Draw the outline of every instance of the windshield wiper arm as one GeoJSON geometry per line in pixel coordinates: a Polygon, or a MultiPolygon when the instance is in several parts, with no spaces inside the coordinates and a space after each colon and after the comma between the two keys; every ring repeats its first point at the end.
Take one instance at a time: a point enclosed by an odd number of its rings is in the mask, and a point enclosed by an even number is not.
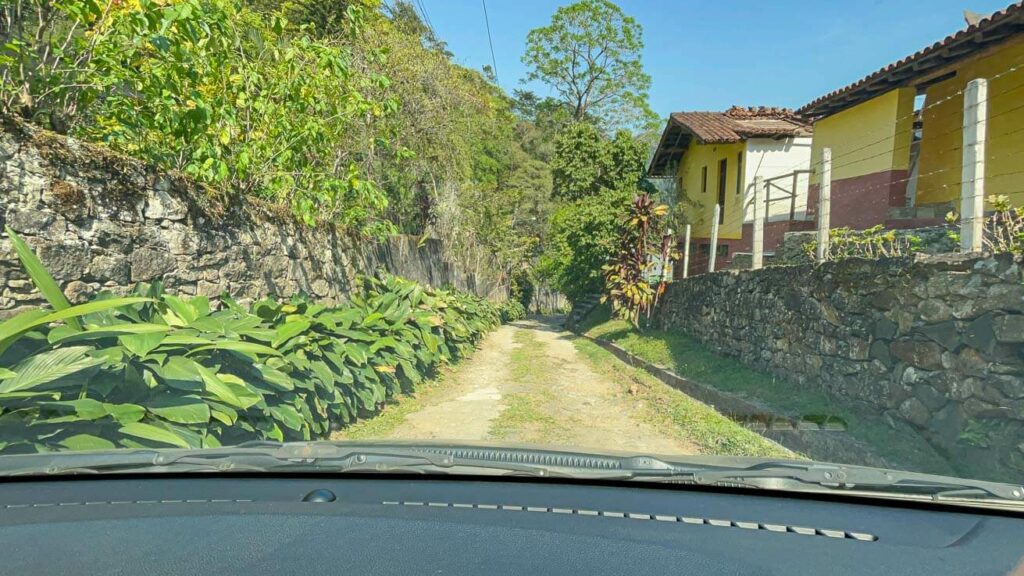
{"type": "Polygon", "coordinates": [[[545,450],[489,447],[465,447],[430,444],[338,444],[326,442],[279,443],[259,441],[228,448],[201,449],[137,450],[21,455],[0,458],[0,476],[71,474],[181,472],[302,472],[342,474],[353,473],[507,475],[617,481],[664,482],[799,491],[855,492],[900,497],[924,497],[936,500],[998,501],[1024,505],[1024,486],[919,473],[807,461],[725,457],[688,457],[660,459],[655,457],[576,453],[545,450]]]}
{"type": "Polygon", "coordinates": [[[694,484],[712,485],[727,482],[742,482],[769,488],[787,489],[797,485],[810,485],[829,490],[883,491],[904,494],[919,494],[938,498],[961,497],[991,497],[1009,501],[1024,502],[1024,487],[980,480],[973,480],[921,473],[856,466],[795,461],[762,461],[747,467],[711,467],[697,470],[679,469],[668,472],[641,473],[633,476],[637,479],[691,480],[694,484]]]}

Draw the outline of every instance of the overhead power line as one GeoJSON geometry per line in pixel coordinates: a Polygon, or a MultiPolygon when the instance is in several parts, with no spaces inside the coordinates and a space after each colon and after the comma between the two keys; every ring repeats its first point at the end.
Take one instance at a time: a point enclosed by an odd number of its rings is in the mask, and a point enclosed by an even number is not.
{"type": "Polygon", "coordinates": [[[492,59],[492,66],[496,83],[498,83],[498,72],[490,27],[489,22],[489,18],[486,4],[486,0],[481,0],[485,18],[485,22],[489,46],[492,59]]]}
{"type": "Polygon", "coordinates": [[[433,26],[422,0],[415,0],[415,2],[423,19],[424,22],[430,31],[432,36],[437,37],[436,31],[433,26]]]}

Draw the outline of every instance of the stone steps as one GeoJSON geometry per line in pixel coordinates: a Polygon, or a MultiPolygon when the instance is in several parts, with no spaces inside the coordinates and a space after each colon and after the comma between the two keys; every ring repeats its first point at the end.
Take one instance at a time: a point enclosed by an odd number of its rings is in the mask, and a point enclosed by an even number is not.
{"type": "Polygon", "coordinates": [[[591,294],[574,303],[572,308],[566,320],[566,328],[572,330],[596,308],[600,303],[601,295],[597,294],[591,294]]]}

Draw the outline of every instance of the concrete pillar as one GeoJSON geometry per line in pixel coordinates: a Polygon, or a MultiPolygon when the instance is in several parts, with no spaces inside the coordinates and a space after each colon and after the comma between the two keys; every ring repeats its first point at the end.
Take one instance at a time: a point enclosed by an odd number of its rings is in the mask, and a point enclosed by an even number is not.
{"type": "Polygon", "coordinates": [[[688,278],[689,263],[690,257],[691,231],[691,225],[686,223],[685,230],[683,265],[683,271],[682,276],[684,279],[688,278]]]}
{"type": "Polygon", "coordinates": [[[763,268],[764,234],[764,229],[767,212],[767,206],[762,206],[762,190],[765,185],[761,176],[755,176],[754,181],[753,216],[752,260],[751,265],[751,270],[757,270],[763,268]]]}
{"type": "Polygon", "coordinates": [[[719,223],[721,212],[721,205],[716,204],[714,208],[710,245],[710,255],[708,269],[709,272],[714,272],[715,270],[717,254],[717,245],[719,230],[719,223]]]}
{"type": "Polygon", "coordinates": [[[987,123],[987,101],[988,87],[986,79],[974,79],[968,83],[964,93],[963,138],[963,149],[961,199],[961,251],[967,253],[981,252],[983,248],[984,220],[984,199],[985,151],[987,123]]]}
{"type": "Polygon", "coordinates": [[[831,179],[832,155],[830,148],[823,148],[822,153],[822,173],[819,198],[816,259],[819,264],[825,261],[828,254],[829,244],[831,179]]]}

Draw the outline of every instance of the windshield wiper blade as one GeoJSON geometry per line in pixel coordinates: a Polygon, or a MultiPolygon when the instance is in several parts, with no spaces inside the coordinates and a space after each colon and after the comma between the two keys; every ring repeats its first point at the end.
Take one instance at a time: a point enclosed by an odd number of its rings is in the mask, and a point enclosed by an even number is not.
{"type": "Polygon", "coordinates": [[[403,447],[371,446],[339,446],[327,443],[291,443],[285,444],[262,441],[229,448],[152,450],[148,449],[135,450],[22,455],[0,458],[0,476],[175,472],[180,473],[203,472],[311,472],[356,473],[489,474],[540,476],[553,475],[550,470],[542,466],[501,462],[494,463],[460,460],[451,456],[403,447]]]}

